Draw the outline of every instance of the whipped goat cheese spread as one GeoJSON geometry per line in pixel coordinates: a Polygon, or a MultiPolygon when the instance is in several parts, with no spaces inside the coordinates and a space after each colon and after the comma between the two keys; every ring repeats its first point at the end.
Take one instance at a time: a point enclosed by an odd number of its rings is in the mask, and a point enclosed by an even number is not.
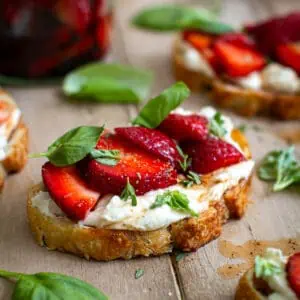
{"type": "Polygon", "coordinates": [[[288,300],[286,299],[294,300],[298,299],[295,294],[289,286],[287,279],[286,266],[289,257],[284,256],[281,250],[272,248],[267,248],[263,256],[263,258],[267,260],[275,263],[280,266],[281,272],[274,274],[271,276],[262,277],[268,284],[271,289],[272,289],[273,293],[266,297],[271,300],[288,300]]]}
{"type": "Polygon", "coordinates": [[[253,72],[249,74],[249,75],[235,79],[234,81],[239,85],[247,89],[260,90],[262,87],[262,78],[260,72],[253,72]]]}

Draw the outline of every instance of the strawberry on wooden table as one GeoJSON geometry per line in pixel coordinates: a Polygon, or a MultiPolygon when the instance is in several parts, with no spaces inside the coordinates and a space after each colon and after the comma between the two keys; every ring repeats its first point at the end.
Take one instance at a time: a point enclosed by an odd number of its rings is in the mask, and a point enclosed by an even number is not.
{"type": "Polygon", "coordinates": [[[232,77],[240,77],[245,76],[249,74],[254,71],[258,71],[262,69],[266,62],[265,58],[261,54],[250,48],[248,48],[237,46],[231,43],[222,41],[216,42],[214,47],[221,64],[223,67],[226,74],[232,77]]]}
{"type": "Polygon", "coordinates": [[[245,159],[242,153],[232,145],[223,140],[214,137],[210,137],[205,140],[196,142],[197,141],[189,141],[182,144],[182,148],[184,152],[192,159],[191,169],[196,172],[202,174],[209,173],[218,169],[227,167],[245,160],[245,159]]]}
{"type": "Polygon", "coordinates": [[[300,297],[300,253],[297,253],[293,255],[289,257],[289,258],[287,266],[287,275],[288,281],[291,287],[298,297],[300,297]]]}
{"type": "Polygon", "coordinates": [[[101,194],[90,188],[86,182],[81,177],[77,168],[73,165],[65,167],[56,167],[48,161],[42,168],[42,173],[43,181],[49,193],[55,202],[67,216],[75,221],[83,220],[88,213],[96,204],[101,194]]]}
{"type": "Polygon", "coordinates": [[[148,128],[140,127],[121,127],[115,129],[116,134],[122,137],[127,140],[131,143],[148,152],[162,159],[169,161],[173,166],[177,162],[181,160],[181,158],[176,147],[176,143],[169,137],[163,133],[157,130],[148,128]]]}
{"type": "Polygon", "coordinates": [[[124,139],[117,135],[105,135],[99,141],[96,148],[106,150],[116,150],[120,151],[120,159],[116,165],[114,166],[107,165],[100,163],[93,159],[88,162],[87,168],[83,167],[88,182],[90,182],[92,187],[100,191],[105,194],[111,193],[117,195],[121,194],[128,181],[135,189],[136,195],[142,195],[151,190],[167,187],[176,183],[177,181],[177,173],[170,163],[163,160],[137,147],[133,144],[128,142],[124,139]]]}
{"type": "Polygon", "coordinates": [[[298,43],[293,43],[281,45],[278,46],[276,52],[279,62],[293,69],[298,73],[300,73],[300,42],[298,43]]]}
{"type": "Polygon", "coordinates": [[[206,117],[200,116],[196,114],[187,115],[183,115],[175,113],[170,113],[167,117],[160,125],[158,129],[166,134],[172,138],[179,141],[188,140],[202,140],[207,138],[208,132],[208,121],[206,117]]]}

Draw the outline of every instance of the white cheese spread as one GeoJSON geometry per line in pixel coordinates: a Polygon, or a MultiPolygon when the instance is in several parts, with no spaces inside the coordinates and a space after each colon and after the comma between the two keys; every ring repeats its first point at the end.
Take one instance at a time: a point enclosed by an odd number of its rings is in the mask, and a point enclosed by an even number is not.
{"type": "Polygon", "coordinates": [[[180,45],[181,57],[186,68],[192,71],[200,72],[201,73],[209,77],[214,77],[215,73],[213,69],[203,55],[196,49],[187,43],[181,40],[180,45]]]}
{"type": "Polygon", "coordinates": [[[290,287],[287,279],[286,266],[288,258],[282,254],[282,250],[271,248],[267,248],[263,257],[268,260],[275,263],[280,266],[281,272],[275,274],[271,276],[266,276],[262,278],[266,281],[273,292],[272,294],[268,296],[268,299],[273,300],[294,300],[298,299],[297,297],[290,287]]]}
{"type": "Polygon", "coordinates": [[[300,80],[296,72],[292,69],[275,63],[271,63],[263,69],[262,74],[263,86],[267,89],[279,92],[290,93],[295,93],[300,91],[300,80]]]}
{"type": "Polygon", "coordinates": [[[252,72],[246,76],[234,79],[234,83],[235,82],[242,87],[246,88],[247,89],[260,90],[262,87],[262,78],[260,72],[252,72]]]}

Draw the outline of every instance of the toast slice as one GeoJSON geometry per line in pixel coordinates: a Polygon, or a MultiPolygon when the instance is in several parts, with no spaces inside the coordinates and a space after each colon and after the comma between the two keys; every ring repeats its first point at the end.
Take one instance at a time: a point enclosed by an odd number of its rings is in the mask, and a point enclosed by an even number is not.
{"type": "MultiPolygon", "coordinates": [[[[46,190],[42,183],[33,187],[29,192],[27,202],[27,208],[29,224],[36,242],[41,246],[45,246],[50,250],[58,250],[64,252],[68,252],[88,259],[103,260],[107,261],[119,258],[128,259],[138,256],[143,256],[160,255],[170,252],[175,248],[184,251],[190,251],[195,250],[219,236],[222,230],[222,225],[230,218],[239,218],[244,215],[248,201],[247,194],[251,181],[251,175],[249,178],[240,180],[237,185],[225,191],[220,201],[210,201],[209,208],[200,214],[199,217],[191,217],[171,224],[170,226],[151,231],[141,231],[119,230],[104,228],[96,228],[81,225],[73,222],[66,217],[58,216],[50,216],[44,213],[34,205],[32,200],[36,194],[46,190]]],[[[246,157],[250,159],[250,152],[246,139],[240,131],[234,129],[232,136],[236,142],[238,142],[246,157]]],[[[203,184],[211,184],[211,175],[209,174],[201,177],[203,184]]]]}
{"type": "MultiPolygon", "coordinates": [[[[28,149],[28,130],[21,117],[16,125],[10,120],[7,121],[5,135],[7,139],[8,143],[5,150],[6,154],[5,158],[0,162],[0,192],[4,185],[5,179],[8,174],[18,172],[22,170],[25,165],[27,161],[28,149]]],[[[13,109],[17,109],[17,106],[11,96],[4,91],[0,89],[0,100],[5,102],[13,109]]]]}
{"type": "Polygon", "coordinates": [[[282,94],[268,91],[260,90],[247,89],[218,78],[211,78],[197,71],[190,70],[185,66],[181,57],[180,45],[180,41],[178,38],[173,46],[172,59],[173,70],[176,80],[180,80],[184,82],[195,92],[207,92],[212,101],[214,101],[219,107],[232,110],[237,113],[244,116],[251,117],[255,115],[266,115],[285,120],[298,119],[300,118],[300,96],[296,95],[282,94]]]}

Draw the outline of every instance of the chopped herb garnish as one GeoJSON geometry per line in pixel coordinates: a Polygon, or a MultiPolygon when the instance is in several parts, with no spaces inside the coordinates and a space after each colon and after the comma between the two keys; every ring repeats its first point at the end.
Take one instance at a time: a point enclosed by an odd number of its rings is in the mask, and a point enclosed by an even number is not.
{"type": "Polygon", "coordinates": [[[224,127],[224,122],[222,114],[220,112],[216,112],[214,116],[211,120],[210,122],[209,129],[210,134],[214,135],[217,137],[222,138],[227,132],[225,128],[224,127]]]}
{"type": "Polygon", "coordinates": [[[111,166],[115,166],[118,162],[120,159],[120,151],[116,150],[107,150],[97,149],[93,149],[90,153],[91,157],[95,159],[98,162],[105,165],[111,166]]]}
{"type": "Polygon", "coordinates": [[[256,256],[255,261],[255,274],[257,278],[264,278],[269,277],[282,272],[282,270],[280,266],[280,263],[275,261],[258,256],[256,256]]]}
{"type": "Polygon", "coordinates": [[[193,216],[198,216],[198,214],[189,207],[189,201],[186,195],[176,190],[174,191],[167,191],[161,195],[157,195],[155,202],[151,205],[150,209],[152,209],[163,206],[165,204],[169,206],[173,209],[182,212],[191,214],[193,216]]]}
{"type": "Polygon", "coordinates": [[[184,154],[181,148],[178,145],[176,146],[179,153],[182,158],[181,162],[180,160],[179,163],[179,164],[181,168],[185,173],[191,164],[191,158],[189,158],[187,154],[184,154]]]}
{"type": "Polygon", "coordinates": [[[176,252],[176,261],[178,262],[183,259],[183,258],[187,256],[187,253],[182,252],[178,252],[177,254],[176,252]]]}
{"type": "Polygon", "coordinates": [[[196,173],[192,171],[189,171],[186,176],[186,179],[183,179],[180,183],[186,187],[191,187],[195,184],[197,184],[197,185],[201,183],[201,181],[200,176],[196,173]]]}
{"type": "Polygon", "coordinates": [[[142,269],[137,269],[135,272],[135,279],[138,279],[144,275],[144,270],[142,269]]]}
{"type": "Polygon", "coordinates": [[[129,197],[130,199],[131,197],[132,205],[132,206],[136,206],[137,204],[137,200],[135,191],[134,187],[130,184],[129,179],[127,179],[127,183],[125,187],[120,196],[120,197],[123,201],[127,201],[129,197]]]}
{"type": "Polygon", "coordinates": [[[246,124],[242,124],[238,127],[239,131],[241,131],[243,133],[246,131],[247,127],[247,125],[246,124]]]}

